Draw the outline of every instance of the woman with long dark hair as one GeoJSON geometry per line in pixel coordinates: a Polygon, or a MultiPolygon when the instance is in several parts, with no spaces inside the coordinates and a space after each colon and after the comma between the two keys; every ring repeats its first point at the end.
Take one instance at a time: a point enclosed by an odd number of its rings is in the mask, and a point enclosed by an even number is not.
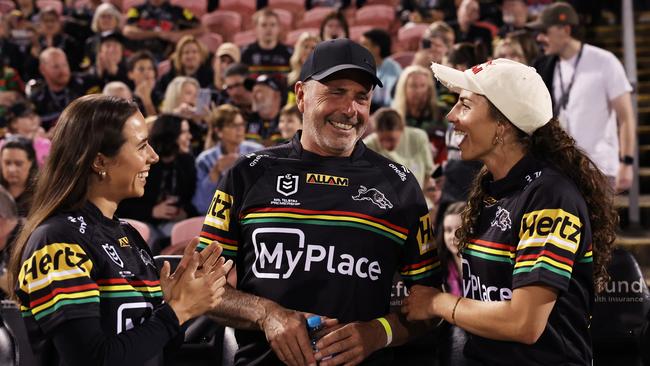
{"type": "Polygon", "coordinates": [[[143,117],[134,102],[98,95],[90,95],[75,100],[64,110],[57,123],[50,157],[38,181],[30,214],[15,244],[10,263],[10,283],[15,284],[13,296],[19,302],[32,345],[44,358],[56,365],[162,365],[163,347],[183,341],[182,324],[214,307],[220,302],[225,280],[224,274],[232,265],[218,258],[221,251],[216,243],[209,245],[209,253],[194,253],[198,240],[188,247],[176,272],[170,276],[170,264],[165,262],[160,273],[144,240],[132,226],[113,215],[121,199],[142,196],[150,167],[159,159],[148,142],[148,130],[143,117]]]}
{"type": "MultiPolygon", "coordinates": [[[[179,116],[164,114],[157,118],[152,127],[150,139],[152,147],[157,151],[161,161],[151,166],[145,187],[145,192],[143,196],[123,200],[117,210],[118,215],[143,221],[149,224],[153,230],[150,242],[153,243],[159,239],[164,240],[170,238],[172,226],[180,220],[198,215],[191,201],[194,194],[196,182],[196,174],[194,158],[191,154],[190,147],[191,138],[189,122],[179,116]]],[[[169,243],[159,243],[161,247],[169,243]]]]}
{"type": "Polygon", "coordinates": [[[21,136],[11,136],[3,141],[2,147],[0,150],[0,184],[10,192],[16,203],[19,217],[26,217],[31,205],[33,190],[35,181],[38,171],[38,166],[36,154],[31,140],[21,136]]]}
{"type": "Polygon", "coordinates": [[[592,353],[589,329],[595,291],[601,293],[608,279],[606,270],[614,241],[617,216],[612,204],[612,191],[606,178],[552,117],[551,97],[541,78],[534,69],[510,60],[496,59],[462,72],[437,64],[431,65],[436,78],[461,95],[448,117],[454,128],[463,160],[480,160],[484,165],[473,184],[457,235],[462,256],[463,297],[415,285],[403,309],[410,320],[440,317],[470,333],[464,352],[466,357],[482,364],[557,364],[592,365],[592,353]]]}

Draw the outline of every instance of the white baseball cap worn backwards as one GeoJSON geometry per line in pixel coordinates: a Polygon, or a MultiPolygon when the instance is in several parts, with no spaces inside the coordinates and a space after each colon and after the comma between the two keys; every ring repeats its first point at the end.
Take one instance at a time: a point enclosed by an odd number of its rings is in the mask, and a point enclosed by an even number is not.
{"type": "Polygon", "coordinates": [[[451,90],[459,94],[462,89],[484,96],[517,127],[529,135],[550,121],[553,115],[551,97],[541,77],[534,68],[522,64],[511,60],[500,58],[473,67],[463,72],[437,63],[432,63],[431,68],[436,78],[451,90]]]}

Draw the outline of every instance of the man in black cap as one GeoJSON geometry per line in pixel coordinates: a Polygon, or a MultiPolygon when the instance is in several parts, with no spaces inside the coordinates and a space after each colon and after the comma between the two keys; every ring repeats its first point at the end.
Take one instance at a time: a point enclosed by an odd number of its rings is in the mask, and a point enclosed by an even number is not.
{"type": "Polygon", "coordinates": [[[581,42],[578,35],[579,18],[573,7],[569,3],[559,2],[547,6],[535,22],[528,23],[527,27],[537,31],[537,40],[542,46],[545,56],[535,62],[535,67],[542,77],[552,96],[554,116],[558,118],[562,126],[576,141],[578,146],[582,148],[609,179],[615,191],[625,191],[632,185],[636,133],[636,121],[631,102],[631,87],[620,61],[609,51],[581,42]]]}
{"type": "Polygon", "coordinates": [[[124,43],[125,39],[121,33],[117,32],[110,32],[101,35],[96,55],[95,63],[89,72],[89,74],[95,77],[99,85],[102,89],[108,83],[114,81],[120,81],[126,83],[129,81],[127,74],[127,68],[123,57],[124,51],[124,43]]]}
{"type": "Polygon", "coordinates": [[[366,148],[361,139],[368,126],[370,103],[374,87],[380,85],[373,57],[365,48],[347,39],[337,39],[319,43],[303,65],[295,90],[298,108],[303,114],[303,127],[289,143],[247,155],[222,178],[207,213],[201,233],[201,247],[209,240],[218,240],[224,248],[223,255],[236,261],[236,270],[230,272],[228,287],[221,303],[212,315],[226,325],[235,327],[239,347],[235,359],[237,365],[264,364],[315,365],[318,360],[322,366],[345,364],[392,364],[392,350],[388,347],[406,342],[424,324],[411,324],[389,311],[393,275],[399,271],[407,284],[438,285],[438,262],[426,204],[418,183],[408,169],[366,148]],[[312,339],[321,337],[312,349],[305,322],[310,314],[322,315],[325,329],[312,339]]]}
{"type": "Polygon", "coordinates": [[[254,113],[248,120],[246,135],[246,139],[255,141],[267,146],[273,145],[282,140],[278,125],[280,112],[286,98],[286,83],[283,75],[270,75],[264,74],[257,77],[252,88],[252,110],[254,113]]]}

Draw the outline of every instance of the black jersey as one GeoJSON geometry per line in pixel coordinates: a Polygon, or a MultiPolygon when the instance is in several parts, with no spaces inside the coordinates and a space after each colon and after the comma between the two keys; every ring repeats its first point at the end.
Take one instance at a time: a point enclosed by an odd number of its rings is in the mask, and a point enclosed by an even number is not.
{"type": "MultiPolygon", "coordinates": [[[[19,274],[16,292],[21,304],[21,309],[31,341],[36,350],[47,349],[54,332],[65,322],[81,318],[99,317],[104,334],[115,335],[139,326],[146,326],[145,322],[157,308],[162,306],[163,298],[157,269],[146,244],[137,231],[126,222],[106,218],[92,203],[87,203],[78,211],[57,214],[49,218],[31,234],[22,257],[23,263],[19,274]]],[[[162,349],[141,349],[140,352],[154,356],[162,353],[162,349]]],[[[179,330],[177,321],[168,328],[179,330]]],[[[157,334],[166,339],[176,334],[157,334]]],[[[146,364],[157,364],[157,360],[146,364]]],[[[69,342],[79,342],[72,338],[69,342]]]]}
{"type": "MultiPolygon", "coordinates": [[[[301,149],[299,132],[290,143],[244,156],[221,180],[206,216],[201,235],[201,247],[216,239],[224,246],[224,255],[236,262],[239,290],[270,299],[287,308],[338,318],[341,322],[366,321],[388,314],[393,276],[398,269],[407,284],[439,285],[438,262],[427,207],[417,181],[407,169],[366,148],[362,142],[358,142],[351,156],[344,158],[322,157],[301,149]]],[[[266,364],[278,362],[270,349],[262,332],[237,331],[239,347],[237,364],[266,364]]]]}
{"type": "Polygon", "coordinates": [[[568,179],[552,168],[530,156],[526,156],[514,166],[504,179],[492,182],[489,175],[482,183],[484,189],[490,196],[482,205],[475,236],[463,251],[462,267],[464,297],[482,301],[510,301],[514,289],[532,285],[550,286],[558,291],[558,297],[543,334],[534,345],[490,340],[472,334],[465,348],[465,355],[491,365],[591,365],[592,354],[589,326],[593,301],[592,256],[591,243],[592,237],[587,206],[576,186],[568,179]]]}

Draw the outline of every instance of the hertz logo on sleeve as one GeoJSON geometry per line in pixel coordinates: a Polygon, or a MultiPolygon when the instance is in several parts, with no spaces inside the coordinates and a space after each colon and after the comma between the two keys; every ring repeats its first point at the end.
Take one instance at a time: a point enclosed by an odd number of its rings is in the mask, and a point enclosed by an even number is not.
{"type": "Polygon", "coordinates": [[[429,214],[427,214],[419,218],[419,223],[417,235],[417,239],[419,247],[419,251],[421,255],[422,255],[434,249],[434,239],[432,234],[432,230],[433,231],[429,214]]]}
{"type": "Polygon", "coordinates": [[[224,231],[229,231],[230,213],[233,202],[233,197],[227,193],[217,190],[212,201],[205,220],[205,224],[224,231]]]}
{"type": "Polygon", "coordinates": [[[81,246],[76,244],[62,243],[53,243],[33,252],[31,256],[23,262],[18,278],[21,289],[28,293],[47,286],[52,282],[79,277],[89,277],[93,264],[90,259],[81,246]]]}
{"type": "Polygon", "coordinates": [[[307,173],[306,178],[306,183],[313,184],[318,184],[336,186],[349,186],[349,178],[340,177],[321,174],[313,173],[307,173]]]}
{"type": "Polygon", "coordinates": [[[519,235],[520,241],[518,245],[518,250],[528,247],[541,246],[551,244],[575,254],[577,250],[580,242],[582,225],[580,219],[576,216],[561,209],[545,209],[524,214],[521,223],[521,227],[519,235]]]}

